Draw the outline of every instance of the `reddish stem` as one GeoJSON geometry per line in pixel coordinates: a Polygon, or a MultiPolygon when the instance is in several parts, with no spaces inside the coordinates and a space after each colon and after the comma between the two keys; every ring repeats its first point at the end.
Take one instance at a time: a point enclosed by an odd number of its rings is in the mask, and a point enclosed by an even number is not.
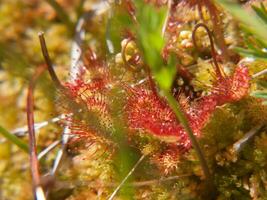
{"type": "Polygon", "coordinates": [[[37,35],[39,35],[40,45],[41,45],[42,53],[44,58],[50,75],[56,86],[61,88],[63,87],[58,78],[54,70],[50,57],[48,52],[47,47],[44,36],[44,34],[45,33],[41,32],[37,35]]]}
{"type": "Polygon", "coordinates": [[[31,173],[34,191],[39,185],[40,187],[40,180],[39,167],[37,155],[36,144],[35,134],[34,123],[34,112],[33,114],[34,100],[33,93],[36,83],[36,81],[41,74],[43,73],[46,68],[42,66],[36,70],[36,72],[30,81],[28,89],[27,102],[27,120],[29,137],[30,159],[31,173]]]}
{"type": "Polygon", "coordinates": [[[219,18],[219,12],[215,5],[212,2],[208,1],[206,3],[206,7],[210,14],[212,23],[213,23],[213,27],[215,35],[215,38],[218,45],[222,52],[222,55],[226,62],[227,61],[229,60],[229,55],[226,43],[225,42],[224,36],[223,34],[224,32],[222,27],[222,23],[220,19],[219,18]]]}
{"type": "Polygon", "coordinates": [[[208,27],[203,23],[200,23],[196,25],[192,33],[192,39],[195,47],[197,48],[196,37],[196,32],[199,27],[203,27],[206,31],[208,35],[210,42],[211,49],[211,53],[215,67],[216,74],[221,78],[223,77],[223,74],[220,67],[219,66],[218,61],[217,63],[216,52],[214,45],[213,39],[212,38],[212,34],[208,27]]]}

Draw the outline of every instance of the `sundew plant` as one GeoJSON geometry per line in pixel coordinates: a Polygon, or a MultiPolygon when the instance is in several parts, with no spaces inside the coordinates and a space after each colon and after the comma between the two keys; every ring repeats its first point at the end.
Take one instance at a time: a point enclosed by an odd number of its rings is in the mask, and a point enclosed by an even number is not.
{"type": "Polygon", "coordinates": [[[267,199],[267,47],[267,1],[263,0],[113,0],[27,0],[1,0],[0,5],[0,112],[0,199],[7,200],[92,200],[96,199],[119,200],[125,199],[178,200],[231,200],[244,199],[263,200],[267,199]]]}

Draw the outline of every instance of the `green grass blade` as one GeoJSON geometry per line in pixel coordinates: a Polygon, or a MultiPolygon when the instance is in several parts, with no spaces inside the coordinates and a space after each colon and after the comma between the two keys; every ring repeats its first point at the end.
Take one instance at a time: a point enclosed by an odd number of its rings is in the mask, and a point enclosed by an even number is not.
{"type": "Polygon", "coordinates": [[[267,53],[263,52],[255,51],[250,49],[246,49],[237,47],[235,48],[234,48],[238,53],[246,57],[251,57],[257,59],[263,60],[267,60],[267,53]]]}
{"type": "Polygon", "coordinates": [[[231,14],[243,24],[247,26],[252,34],[261,39],[262,43],[263,41],[266,47],[267,45],[267,33],[266,35],[267,28],[267,24],[256,15],[254,15],[250,13],[248,13],[239,5],[238,4],[228,0],[217,0],[218,3],[227,11],[231,14]]]}
{"type": "Polygon", "coordinates": [[[28,153],[29,153],[29,149],[27,144],[25,143],[20,139],[19,138],[8,131],[1,126],[0,127],[0,134],[4,136],[7,140],[18,146],[19,148],[28,153]]]}
{"type": "Polygon", "coordinates": [[[252,8],[257,15],[266,23],[267,23],[267,15],[262,8],[256,7],[257,6],[252,6],[252,8]]]}
{"type": "Polygon", "coordinates": [[[267,91],[257,91],[252,93],[251,92],[251,96],[253,96],[259,98],[267,99],[267,91]]]}

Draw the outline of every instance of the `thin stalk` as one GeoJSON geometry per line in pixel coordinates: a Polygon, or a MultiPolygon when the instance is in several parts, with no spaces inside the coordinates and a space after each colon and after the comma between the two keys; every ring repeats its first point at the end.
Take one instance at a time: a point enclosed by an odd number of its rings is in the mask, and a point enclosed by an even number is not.
{"type": "Polygon", "coordinates": [[[217,8],[212,1],[206,1],[206,7],[208,11],[210,14],[211,20],[213,25],[213,29],[215,34],[215,38],[218,45],[222,53],[222,55],[225,61],[229,61],[229,54],[225,40],[224,35],[224,31],[222,26],[222,22],[220,18],[220,13],[217,8]]]}
{"type": "Polygon", "coordinates": [[[38,154],[38,160],[39,160],[51,151],[56,147],[57,147],[57,145],[61,143],[59,142],[61,141],[57,140],[51,144],[46,148],[38,154]]]}
{"type": "Polygon", "coordinates": [[[201,27],[205,29],[208,35],[210,43],[211,49],[211,53],[215,67],[216,73],[221,79],[224,76],[222,71],[217,61],[216,55],[216,51],[214,45],[213,39],[212,38],[212,34],[208,27],[204,23],[201,23],[197,24],[194,28],[194,29],[192,33],[192,40],[195,47],[195,48],[199,48],[197,47],[196,38],[196,33],[197,29],[201,27]]]}
{"type": "Polygon", "coordinates": [[[253,75],[252,74],[252,79],[254,79],[260,76],[262,76],[266,74],[267,74],[267,69],[265,69],[261,71],[253,75]]]}
{"type": "Polygon", "coordinates": [[[27,121],[28,125],[29,141],[29,146],[31,173],[35,198],[36,199],[45,199],[43,198],[39,198],[40,194],[45,194],[40,186],[40,182],[39,165],[37,155],[37,151],[35,134],[34,123],[34,111],[33,113],[34,107],[34,100],[33,93],[36,83],[36,81],[41,74],[43,73],[46,68],[42,67],[43,68],[38,68],[32,79],[30,81],[28,89],[27,102],[27,121]]]}
{"type": "Polygon", "coordinates": [[[71,30],[71,34],[74,30],[74,25],[72,21],[70,20],[69,16],[58,2],[54,0],[46,0],[46,1],[56,12],[61,21],[71,30]]]}
{"type": "Polygon", "coordinates": [[[46,198],[43,190],[39,185],[36,189],[35,196],[36,194],[36,199],[39,200],[46,200],[46,198]]]}
{"type": "MultiPolygon", "coordinates": [[[[62,114],[63,115],[60,115],[51,119],[47,120],[42,122],[36,123],[34,125],[35,130],[38,130],[45,127],[50,124],[55,123],[61,120],[65,119],[66,115],[62,114]]],[[[11,134],[12,134],[16,136],[20,136],[18,137],[25,136],[28,132],[28,127],[26,126],[22,126],[24,127],[17,128],[12,131],[11,130],[11,134]]]]}
{"type": "MultiPolygon", "coordinates": [[[[81,186],[85,186],[89,188],[92,187],[97,188],[95,187],[99,188],[114,187],[118,185],[120,183],[112,182],[108,182],[110,183],[104,182],[99,181],[101,180],[96,180],[94,181],[75,181],[77,182],[69,181],[57,181],[56,185],[57,184],[61,187],[70,187],[70,185],[75,185],[76,187],[81,186]]],[[[170,181],[177,180],[183,178],[194,176],[193,174],[184,174],[180,175],[165,177],[161,177],[158,179],[149,179],[151,180],[138,181],[132,182],[125,186],[126,187],[141,187],[155,185],[170,181]]]]}
{"type": "MultiPolygon", "coordinates": [[[[43,56],[45,60],[46,64],[47,67],[51,78],[55,84],[55,85],[67,98],[70,97],[68,92],[64,86],[62,85],[55,72],[48,52],[46,43],[43,32],[40,32],[39,35],[39,39],[42,51],[43,56]]],[[[53,177],[54,176],[58,169],[60,163],[62,159],[64,151],[65,151],[66,145],[70,136],[68,135],[69,131],[67,132],[65,131],[70,129],[69,128],[68,125],[66,125],[63,132],[62,137],[61,144],[62,142],[61,148],[58,152],[53,165],[52,169],[50,173],[53,177]]],[[[46,193],[47,195],[49,191],[47,189],[46,193]]]]}
{"type": "Polygon", "coordinates": [[[43,32],[39,32],[41,33],[38,33],[40,43],[42,52],[44,58],[50,75],[52,79],[57,87],[62,88],[62,86],[53,68],[52,62],[49,55],[47,48],[46,42],[44,37],[44,33],[43,32]]]}
{"type": "Polygon", "coordinates": [[[132,174],[138,166],[146,156],[147,155],[142,155],[140,158],[129,172],[122,181],[116,188],[112,194],[108,199],[109,200],[113,200],[115,196],[118,192],[120,189],[124,184],[127,180],[132,174]]]}
{"type": "Polygon", "coordinates": [[[22,150],[28,153],[29,152],[29,148],[27,144],[25,143],[20,139],[16,136],[5,129],[1,126],[0,127],[0,134],[6,138],[8,140],[19,147],[22,150]]]}
{"type": "Polygon", "coordinates": [[[244,135],[243,137],[233,144],[233,148],[235,152],[240,152],[244,145],[263,127],[262,125],[257,125],[257,126],[253,128],[244,135]]]}
{"type": "Polygon", "coordinates": [[[209,185],[212,186],[213,184],[213,179],[208,167],[206,160],[202,151],[194,135],[193,131],[190,126],[179,104],[175,98],[171,95],[169,91],[165,90],[163,90],[164,96],[165,96],[170,107],[171,107],[180,123],[182,124],[187,133],[189,137],[193,147],[195,150],[200,161],[201,166],[203,170],[205,177],[206,178],[209,185]]]}
{"type": "Polygon", "coordinates": [[[71,136],[70,135],[71,131],[68,125],[68,123],[66,123],[66,124],[63,131],[61,139],[61,147],[60,149],[57,153],[57,155],[54,161],[53,166],[51,170],[50,174],[54,176],[59,168],[61,162],[63,157],[64,151],[65,153],[66,146],[71,136]]]}

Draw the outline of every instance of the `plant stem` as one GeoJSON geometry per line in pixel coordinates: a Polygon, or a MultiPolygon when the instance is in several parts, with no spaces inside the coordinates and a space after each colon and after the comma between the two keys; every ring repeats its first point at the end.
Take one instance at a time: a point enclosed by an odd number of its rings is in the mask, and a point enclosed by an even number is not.
{"type": "Polygon", "coordinates": [[[11,142],[19,147],[19,148],[28,153],[29,151],[28,145],[25,143],[20,139],[16,136],[5,129],[1,126],[0,127],[0,134],[4,136],[7,140],[11,141],[11,142]]]}
{"type": "Polygon", "coordinates": [[[125,177],[122,181],[116,188],[112,194],[108,199],[109,200],[113,200],[115,196],[123,185],[132,174],[142,161],[142,160],[147,156],[143,154],[133,167],[125,177]]]}
{"type": "Polygon", "coordinates": [[[38,79],[40,75],[44,72],[46,68],[42,66],[38,68],[30,81],[28,88],[27,101],[27,109],[26,107],[27,113],[27,119],[29,138],[29,143],[30,163],[32,180],[34,193],[35,195],[35,199],[39,200],[40,199],[44,199],[44,193],[41,187],[40,186],[41,182],[40,180],[39,165],[37,155],[37,151],[35,134],[34,121],[34,98],[33,94],[37,79],[38,79]]]}
{"type": "Polygon", "coordinates": [[[190,126],[179,104],[175,98],[171,95],[169,91],[165,90],[163,90],[164,95],[166,98],[170,107],[171,107],[180,123],[182,124],[187,133],[189,137],[193,147],[195,150],[200,161],[201,166],[203,170],[205,176],[209,185],[212,186],[213,184],[212,176],[209,170],[206,160],[202,151],[194,135],[193,131],[190,126]]]}
{"type": "Polygon", "coordinates": [[[252,79],[254,79],[260,76],[267,74],[267,69],[265,69],[261,71],[253,75],[252,74],[252,79]]]}
{"type": "Polygon", "coordinates": [[[62,87],[62,86],[53,68],[52,62],[49,55],[47,48],[46,42],[44,37],[44,33],[43,32],[39,32],[38,34],[41,47],[42,53],[46,63],[47,67],[48,70],[51,78],[57,87],[62,87]]]}
{"type": "Polygon", "coordinates": [[[235,152],[240,152],[244,145],[263,127],[264,126],[260,124],[253,128],[244,135],[243,137],[233,144],[233,148],[235,152]]]}

